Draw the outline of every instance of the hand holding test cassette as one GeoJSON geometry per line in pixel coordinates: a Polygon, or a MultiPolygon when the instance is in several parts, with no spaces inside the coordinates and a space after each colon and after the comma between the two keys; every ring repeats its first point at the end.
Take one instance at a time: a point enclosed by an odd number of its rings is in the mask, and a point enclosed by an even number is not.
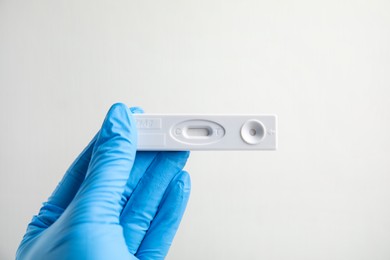
{"type": "Polygon", "coordinates": [[[191,187],[189,174],[183,170],[190,153],[183,150],[272,150],[276,148],[276,116],[258,116],[160,115],[139,114],[142,110],[135,108],[129,109],[123,104],[116,104],[111,107],[100,130],[85,149],[70,167],[48,200],[43,205],[38,215],[34,216],[18,249],[16,259],[94,259],[164,259],[169,249],[185,210],[189,196],[191,187]]]}

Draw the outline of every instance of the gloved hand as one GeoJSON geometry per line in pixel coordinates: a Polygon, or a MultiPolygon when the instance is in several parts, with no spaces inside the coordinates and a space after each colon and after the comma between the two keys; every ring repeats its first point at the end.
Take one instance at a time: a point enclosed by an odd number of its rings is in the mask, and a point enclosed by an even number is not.
{"type": "Polygon", "coordinates": [[[137,136],[135,121],[132,115],[137,109],[130,110],[124,104],[114,104],[106,116],[101,129],[81,154],[70,167],[53,193],[41,209],[38,215],[34,216],[17,251],[16,259],[74,259],[162,259],[166,256],[182,217],[190,194],[190,179],[188,173],[182,170],[189,156],[189,152],[136,152],[137,136]]]}

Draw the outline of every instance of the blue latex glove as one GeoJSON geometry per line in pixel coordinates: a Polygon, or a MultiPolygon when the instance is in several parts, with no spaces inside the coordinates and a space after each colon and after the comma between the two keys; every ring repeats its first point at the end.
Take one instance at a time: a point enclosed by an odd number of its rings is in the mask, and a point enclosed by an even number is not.
{"type": "Polygon", "coordinates": [[[188,173],[182,170],[189,156],[188,152],[136,152],[137,143],[135,121],[131,114],[137,109],[130,110],[124,104],[115,104],[110,109],[99,132],[71,166],[51,196],[28,226],[27,231],[17,251],[17,259],[128,259],[162,259],[166,256],[182,217],[190,194],[190,179],[188,173]]]}

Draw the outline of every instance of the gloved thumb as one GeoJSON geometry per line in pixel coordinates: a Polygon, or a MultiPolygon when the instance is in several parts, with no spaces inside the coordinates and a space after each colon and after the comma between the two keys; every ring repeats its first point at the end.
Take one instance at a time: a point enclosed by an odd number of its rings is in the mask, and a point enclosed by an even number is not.
{"type": "Polygon", "coordinates": [[[137,135],[135,121],[128,107],[123,104],[119,103],[113,105],[110,109],[104,121],[95,143],[85,179],[71,204],[70,212],[74,214],[76,222],[93,222],[118,223],[120,214],[123,208],[125,201],[121,199],[135,159],[137,144],[137,135]]]}

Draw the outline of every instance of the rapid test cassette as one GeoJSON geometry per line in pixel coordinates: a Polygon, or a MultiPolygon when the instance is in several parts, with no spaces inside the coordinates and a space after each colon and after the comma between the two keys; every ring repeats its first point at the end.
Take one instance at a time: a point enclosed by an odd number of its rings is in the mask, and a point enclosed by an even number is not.
{"type": "Polygon", "coordinates": [[[276,150],[277,146],[277,117],[274,115],[180,115],[158,114],[134,114],[138,132],[138,150],[161,151],[203,150],[276,150]]]}

